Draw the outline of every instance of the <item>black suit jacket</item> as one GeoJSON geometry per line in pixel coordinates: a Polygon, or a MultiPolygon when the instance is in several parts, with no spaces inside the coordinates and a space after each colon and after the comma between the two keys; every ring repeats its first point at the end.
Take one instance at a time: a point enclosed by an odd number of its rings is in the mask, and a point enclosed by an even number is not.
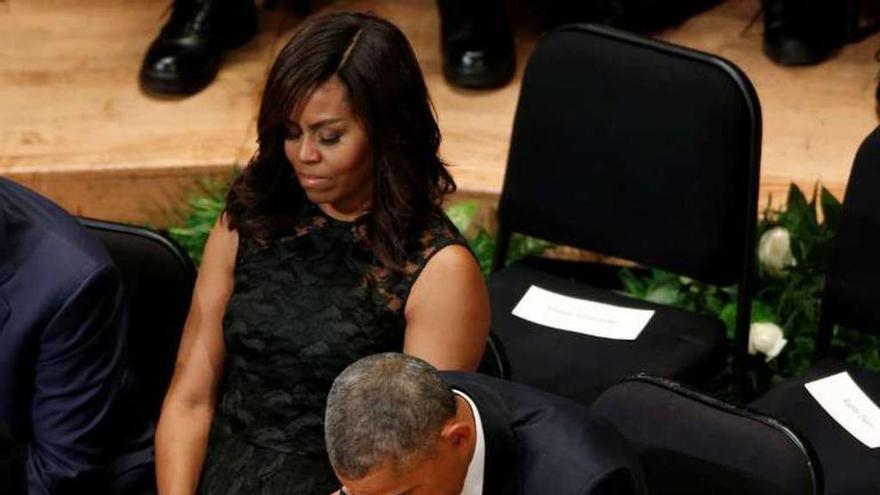
{"type": "Polygon", "coordinates": [[[133,390],[124,347],[127,316],[119,276],[102,244],[82,228],[77,221],[52,202],[7,179],[0,178],[0,418],[27,450],[27,477],[30,494],[107,493],[115,486],[113,481],[129,477],[132,470],[152,466],[152,426],[146,416],[138,413],[132,398],[133,390]]]}
{"type": "Polygon", "coordinates": [[[587,409],[573,402],[521,385],[474,373],[442,372],[442,377],[451,387],[464,393],[473,400],[479,411],[486,442],[483,495],[624,495],[645,493],[640,464],[619,432],[609,424],[591,415],[587,409]]]}

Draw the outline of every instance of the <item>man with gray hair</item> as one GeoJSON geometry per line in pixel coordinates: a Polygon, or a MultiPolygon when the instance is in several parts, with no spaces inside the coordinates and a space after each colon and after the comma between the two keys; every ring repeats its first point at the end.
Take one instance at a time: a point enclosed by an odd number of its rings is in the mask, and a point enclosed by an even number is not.
{"type": "Polygon", "coordinates": [[[644,482],[638,462],[616,430],[573,402],[520,385],[473,373],[439,372],[424,360],[398,353],[370,355],[349,366],[336,379],[329,393],[325,418],[325,436],[330,463],[342,483],[341,495],[535,495],[540,494],[571,495],[644,494],[644,482]]]}

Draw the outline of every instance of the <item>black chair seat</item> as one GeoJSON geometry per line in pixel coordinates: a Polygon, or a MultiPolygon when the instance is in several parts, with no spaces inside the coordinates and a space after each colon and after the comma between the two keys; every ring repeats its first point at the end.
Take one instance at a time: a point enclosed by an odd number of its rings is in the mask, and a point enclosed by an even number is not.
{"type": "Polygon", "coordinates": [[[725,365],[726,341],[723,323],[718,319],[636,299],[617,293],[585,285],[520,264],[515,263],[491,276],[489,282],[492,312],[492,331],[498,336],[510,366],[510,379],[588,404],[603,390],[624,378],[639,372],[700,384],[705,379],[711,378],[725,365]],[[569,296],[631,308],[652,309],[656,312],[637,340],[630,341],[606,339],[548,327],[527,321],[510,314],[531,285],[569,296]]]}
{"type": "Polygon", "coordinates": [[[847,371],[860,388],[874,401],[880,403],[880,375],[859,368],[836,360],[828,359],[820,362],[804,375],[787,381],[776,387],[750,405],[755,409],[780,418],[806,437],[814,447],[825,474],[825,495],[880,494],[880,449],[870,449],[852,436],[827,414],[805,388],[806,383],[841,372],[847,371]]]}
{"type": "Polygon", "coordinates": [[[821,493],[821,471],[809,444],[783,423],[775,419],[710,397],[668,380],[639,375],[611,387],[594,402],[591,410],[616,426],[638,454],[644,466],[647,486],[651,495],[813,495],[821,493]]]}

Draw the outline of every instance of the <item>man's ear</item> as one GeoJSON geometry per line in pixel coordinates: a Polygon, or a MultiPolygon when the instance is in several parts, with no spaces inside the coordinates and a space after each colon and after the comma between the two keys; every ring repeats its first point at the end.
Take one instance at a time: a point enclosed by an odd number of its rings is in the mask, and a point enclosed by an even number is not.
{"type": "Polygon", "coordinates": [[[459,447],[468,445],[470,440],[474,434],[474,431],[472,427],[464,421],[453,420],[446,423],[441,431],[440,438],[455,447],[459,447]]]}

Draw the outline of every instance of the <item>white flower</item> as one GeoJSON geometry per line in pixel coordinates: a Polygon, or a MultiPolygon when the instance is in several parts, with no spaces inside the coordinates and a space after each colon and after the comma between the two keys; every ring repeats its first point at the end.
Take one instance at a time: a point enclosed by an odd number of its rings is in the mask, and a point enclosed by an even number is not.
{"type": "Polygon", "coordinates": [[[785,276],[788,269],[796,265],[796,261],[791,251],[791,240],[789,231],[783,227],[774,227],[763,234],[760,239],[758,245],[758,257],[759,261],[766,271],[772,276],[776,278],[781,278],[785,276]]]}
{"type": "Polygon", "coordinates": [[[755,322],[750,325],[748,348],[749,355],[764,354],[767,362],[775,358],[787,344],[787,340],[784,338],[782,330],[778,325],[770,322],[755,322]]]}

